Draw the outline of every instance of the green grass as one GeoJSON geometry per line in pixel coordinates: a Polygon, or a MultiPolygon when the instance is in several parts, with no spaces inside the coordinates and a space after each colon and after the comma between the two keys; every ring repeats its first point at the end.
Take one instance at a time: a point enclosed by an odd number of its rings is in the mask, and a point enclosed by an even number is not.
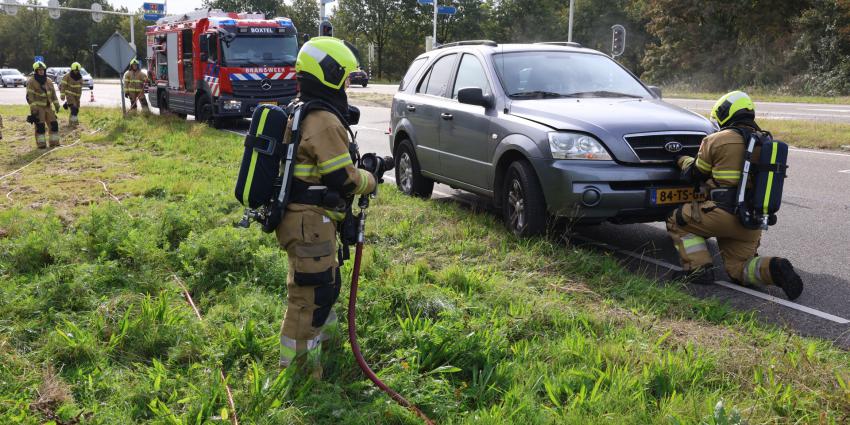
{"type": "Polygon", "coordinates": [[[814,148],[850,151],[850,124],[818,121],[790,120],[762,120],[761,125],[772,133],[775,137],[788,143],[793,146],[803,148],[814,148]]]}
{"type": "MultiPolygon", "coordinates": [[[[785,94],[778,93],[774,91],[770,91],[755,89],[741,88],[752,97],[755,102],[803,103],[820,104],[829,104],[850,105],[850,96],[808,96],[785,94]]],[[[692,90],[685,87],[674,86],[663,88],[663,96],[666,98],[676,98],[710,100],[716,100],[723,96],[727,92],[711,92],[692,90]]]]}
{"type": "MultiPolygon", "coordinates": [[[[116,110],[83,109],[82,142],[45,157],[0,184],[0,417],[3,423],[33,424],[82,418],[83,423],[226,423],[229,415],[223,384],[215,370],[225,368],[241,421],[246,424],[415,424],[419,421],[374,389],[359,371],[345,341],[337,336],[323,354],[325,378],[321,383],[300,379],[277,368],[277,334],[285,306],[286,259],[271,235],[231,227],[242,213],[231,192],[243,144],[239,137],[168,117],[134,117],[122,122],[116,110]],[[174,281],[178,278],[191,289],[205,321],[196,321],[174,281]]],[[[685,294],[677,284],[662,285],[626,272],[613,258],[546,240],[519,240],[509,235],[497,218],[447,202],[415,200],[385,186],[370,212],[358,310],[360,342],[366,357],[383,379],[442,424],[574,423],[675,424],[768,423],[846,423],[850,410],[850,356],[827,342],[795,336],[714,301],[697,300],[685,294]]],[[[0,150],[0,176],[37,155],[20,107],[0,107],[9,129],[0,150]]],[[[348,298],[344,293],[336,309],[342,314],[348,298]]]]}

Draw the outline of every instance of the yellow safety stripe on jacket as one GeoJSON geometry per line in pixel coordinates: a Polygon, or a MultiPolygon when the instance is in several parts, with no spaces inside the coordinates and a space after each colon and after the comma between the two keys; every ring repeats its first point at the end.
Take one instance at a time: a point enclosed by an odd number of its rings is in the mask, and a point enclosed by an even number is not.
{"type": "Polygon", "coordinates": [[[354,190],[356,194],[363,194],[367,192],[369,182],[368,177],[369,179],[369,172],[362,169],[358,169],[360,180],[358,187],[354,190]]]}
{"type": "Polygon", "coordinates": [[[329,210],[325,209],[324,212],[327,217],[334,221],[342,221],[345,217],[345,213],[332,210],[329,210]]]}
{"type": "Polygon", "coordinates": [[[742,173],[740,170],[724,170],[712,169],[711,171],[712,177],[716,180],[740,180],[742,173]]]}
{"type": "Polygon", "coordinates": [[[346,153],[330,159],[326,161],[319,163],[319,171],[321,175],[324,175],[353,164],[351,157],[349,153],[346,153]]]}
{"type": "Polygon", "coordinates": [[[43,107],[47,107],[49,104],[49,97],[46,93],[40,92],[36,90],[31,89],[27,89],[28,94],[34,97],[30,102],[30,106],[43,107]]]}
{"type": "Polygon", "coordinates": [[[315,165],[309,164],[296,164],[294,174],[295,177],[320,177],[319,169],[315,165]]]}
{"type": "Polygon", "coordinates": [[[696,164],[697,168],[705,174],[711,173],[712,169],[712,165],[708,163],[700,158],[696,158],[696,164]]]}

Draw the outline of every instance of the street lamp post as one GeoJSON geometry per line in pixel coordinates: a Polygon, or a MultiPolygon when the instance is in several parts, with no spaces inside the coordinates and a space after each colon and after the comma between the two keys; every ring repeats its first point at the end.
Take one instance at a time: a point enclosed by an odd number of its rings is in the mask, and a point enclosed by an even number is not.
{"type": "Polygon", "coordinates": [[[92,78],[96,78],[97,74],[96,61],[96,55],[95,53],[98,46],[98,44],[92,44],[91,46],[92,56],[92,60],[93,66],[92,71],[92,78]]]}

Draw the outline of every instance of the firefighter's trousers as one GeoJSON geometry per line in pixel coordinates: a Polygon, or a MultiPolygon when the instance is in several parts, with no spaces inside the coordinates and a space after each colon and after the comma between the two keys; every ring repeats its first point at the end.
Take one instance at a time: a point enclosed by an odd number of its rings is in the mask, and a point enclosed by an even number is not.
{"type": "Polygon", "coordinates": [[[48,139],[46,135],[49,127],[49,144],[51,147],[60,145],[59,127],[56,114],[50,106],[45,107],[31,107],[31,113],[36,116],[35,131],[35,137],[36,143],[39,148],[47,147],[48,139]]]}
{"type": "Polygon", "coordinates": [[[322,341],[328,338],[327,329],[336,326],[336,316],[331,309],[340,295],[341,281],[337,256],[336,225],[329,218],[312,210],[293,211],[288,209],[276,231],[280,246],[286,250],[288,255],[287,308],[281,328],[280,339],[281,347],[280,366],[288,367],[297,358],[309,358],[317,365],[322,341]]]}
{"type": "Polygon", "coordinates": [[[757,252],[761,236],[761,230],[752,230],[744,227],[736,216],[720,208],[712,201],[684,204],[672,213],[666,223],[668,232],[672,238],[680,257],[683,269],[687,272],[703,266],[711,266],[712,260],[706,244],[706,238],[715,237],[728,275],[738,283],[754,285],[761,284],[774,284],[769,268],[771,257],[758,257],[757,252]]]}
{"type": "Polygon", "coordinates": [[[78,116],[80,108],[80,97],[72,96],[67,96],[65,101],[68,105],[70,114],[69,115],[69,120],[68,122],[69,126],[76,126],[79,122],[78,116]]]}
{"type": "Polygon", "coordinates": [[[142,91],[137,92],[132,92],[128,93],[129,100],[131,105],[129,110],[137,110],[137,103],[140,103],[143,110],[148,110],[148,105],[146,97],[142,91]]]}

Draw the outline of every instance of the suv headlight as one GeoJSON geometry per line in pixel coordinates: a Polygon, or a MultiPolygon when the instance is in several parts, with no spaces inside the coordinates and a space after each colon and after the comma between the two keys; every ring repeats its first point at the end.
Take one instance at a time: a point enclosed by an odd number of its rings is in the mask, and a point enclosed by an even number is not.
{"type": "Polygon", "coordinates": [[[593,137],[582,133],[560,132],[550,132],[548,135],[552,156],[556,159],[574,159],[597,160],[611,160],[612,158],[603,145],[593,137]]]}
{"type": "Polygon", "coordinates": [[[225,100],[223,104],[223,109],[228,111],[235,110],[240,110],[241,108],[241,101],[239,100],[225,100]]]}

